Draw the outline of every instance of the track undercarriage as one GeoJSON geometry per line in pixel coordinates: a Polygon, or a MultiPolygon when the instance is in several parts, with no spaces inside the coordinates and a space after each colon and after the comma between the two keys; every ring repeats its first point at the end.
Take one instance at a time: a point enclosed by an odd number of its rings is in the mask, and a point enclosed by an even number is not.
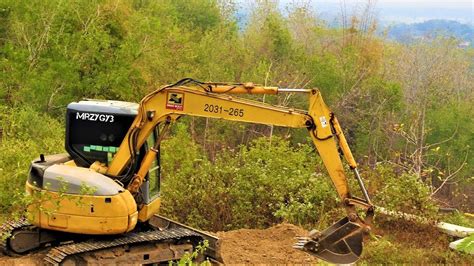
{"type": "Polygon", "coordinates": [[[196,246],[205,240],[210,244],[201,257],[217,262],[222,262],[219,251],[219,242],[216,237],[181,224],[156,214],[147,224],[132,232],[118,236],[91,236],[68,234],[47,230],[42,230],[31,225],[24,219],[15,222],[5,223],[2,227],[2,232],[9,232],[10,236],[4,241],[0,243],[3,252],[9,255],[21,255],[30,252],[37,252],[47,249],[43,263],[57,265],[64,264],[68,265],[99,264],[117,264],[121,263],[132,264],[140,264],[163,263],[179,260],[187,253],[191,254],[196,246]]]}

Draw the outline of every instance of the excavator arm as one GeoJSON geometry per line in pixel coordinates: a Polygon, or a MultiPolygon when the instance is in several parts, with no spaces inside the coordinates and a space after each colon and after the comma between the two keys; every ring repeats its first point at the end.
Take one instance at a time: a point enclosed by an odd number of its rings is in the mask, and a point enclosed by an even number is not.
{"type": "Polygon", "coordinates": [[[140,103],[138,114],[123,141],[118,152],[109,166],[107,172],[109,176],[122,178],[129,181],[127,188],[132,194],[136,194],[157,154],[159,145],[169,125],[184,115],[222,119],[234,121],[307,129],[318,152],[321,157],[347,213],[346,217],[324,231],[302,239],[295,246],[332,263],[352,263],[358,259],[362,251],[362,235],[370,229],[369,224],[374,210],[366,190],[357,170],[357,166],[337,119],[324,102],[318,90],[288,89],[273,87],[256,86],[250,83],[243,84],[215,83],[205,83],[185,78],[177,83],[160,88],[146,96],[140,103]],[[233,97],[233,94],[275,94],[284,92],[292,92],[307,93],[309,97],[309,107],[307,111],[275,106],[255,101],[233,97]],[[165,124],[154,146],[148,150],[140,165],[137,162],[137,152],[158,124],[165,124]],[[360,198],[352,196],[341,158],[341,153],[354,173],[364,197],[360,198]],[[357,214],[356,206],[361,207],[367,212],[364,219],[357,214]]]}

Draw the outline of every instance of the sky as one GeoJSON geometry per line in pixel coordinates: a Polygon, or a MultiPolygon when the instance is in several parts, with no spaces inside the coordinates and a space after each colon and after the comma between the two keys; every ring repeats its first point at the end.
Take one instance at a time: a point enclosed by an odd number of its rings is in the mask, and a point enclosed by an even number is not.
{"type": "MultiPolygon", "coordinates": [[[[371,0],[375,5],[375,10],[379,19],[384,22],[407,23],[411,23],[420,22],[431,19],[440,19],[453,20],[474,25],[474,0],[455,0],[451,1],[431,0],[371,0]]],[[[367,0],[280,0],[280,6],[283,7],[295,2],[310,2],[316,12],[324,17],[333,17],[338,15],[341,10],[341,2],[346,2],[346,9],[350,11],[352,9],[367,3],[367,0]]],[[[252,0],[237,0],[238,3],[252,0]]]]}
{"type": "MultiPolygon", "coordinates": [[[[425,6],[436,7],[453,7],[457,8],[462,7],[468,7],[472,8],[473,4],[473,1],[469,0],[442,1],[438,0],[371,0],[378,5],[396,5],[413,6],[417,6],[421,7],[425,6]]],[[[317,3],[319,2],[336,3],[340,3],[342,0],[336,0],[314,1],[310,1],[317,3]]],[[[355,0],[345,0],[346,3],[362,3],[367,1],[355,0]]]]}
{"type": "MultiPolygon", "coordinates": [[[[372,0],[375,5],[375,10],[380,20],[387,22],[396,22],[411,23],[420,22],[431,19],[440,19],[455,20],[463,23],[474,24],[474,13],[473,4],[474,0],[456,0],[452,1],[428,0],[372,0]]],[[[342,0],[314,0],[310,1],[316,12],[328,15],[336,15],[340,13],[342,0]]],[[[360,0],[345,0],[346,8],[349,10],[368,2],[360,0]]],[[[285,0],[280,3],[290,3],[294,0],[285,0]]]]}

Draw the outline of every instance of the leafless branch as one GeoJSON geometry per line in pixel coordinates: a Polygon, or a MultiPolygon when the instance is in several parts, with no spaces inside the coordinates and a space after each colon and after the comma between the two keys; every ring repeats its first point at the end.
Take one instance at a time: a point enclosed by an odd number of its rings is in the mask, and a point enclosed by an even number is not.
{"type": "Polygon", "coordinates": [[[459,126],[459,124],[456,124],[456,127],[452,135],[448,138],[439,142],[438,142],[431,144],[425,146],[425,149],[428,149],[434,146],[437,146],[447,142],[453,139],[457,133],[459,126]]]}
{"type": "Polygon", "coordinates": [[[470,153],[466,152],[466,155],[463,161],[459,167],[453,172],[446,177],[438,188],[436,188],[434,192],[432,192],[430,196],[432,197],[434,195],[447,183],[453,178],[463,169],[466,164],[468,156],[468,154],[470,153]]]}

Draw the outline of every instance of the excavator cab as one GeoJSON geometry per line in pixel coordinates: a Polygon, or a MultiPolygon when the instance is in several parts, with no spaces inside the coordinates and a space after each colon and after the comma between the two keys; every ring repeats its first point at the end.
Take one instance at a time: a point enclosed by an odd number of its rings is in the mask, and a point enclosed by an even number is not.
{"type": "MultiPolygon", "coordinates": [[[[36,190],[64,193],[74,195],[79,198],[84,191],[84,184],[91,188],[93,197],[105,197],[105,205],[101,207],[93,206],[87,215],[96,216],[102,207],[115,206],[113,216],[120,216],[121,221],[107,229],[106,234],[129,232],[135,225],[137,220],[146,221],[160,206],[160,162],[159,152],[152,162],[143,182],[140,187],[140,193],[125,201],[129,204],[114,205],[123,202],[122,198],[114,201],[114,197],[125,197],[127,182],[118,178],[111,178],[100,171],[100,167],[107,167],[119,149],[120,145],[137,114],[138,104],[118,101],[85,100],[87,101],[74,102],[68,105],[66,119],[66,135],[65,148],[68,153],[45,156],[40,156],[31,163],[28,180],[26,185],[27,191],[32,192],[36,190]],[[133,201],[136,207],[129,206],[133,201]],[[95,164],[97,169],[92,170],[95,164]]],[[[66,217],[63,222],[58,223],[61,219],[44,215],[40,212],[34,215],[33,220],[38,224],[49,229],[81,233],[82,228],[71,229],[71,223],[66,221],[71,219],[66,217]]],[[[158,132],[152,132],[138,152],[137,164],[140,164],[149,148],[155,145],[158,132]]],[[[67,217],[71,214],[64,210],[57,213],[58,218],[66,212],[67,217]]],[[[99,228],[88,233],[102,233],[99,228]]],[[[77,218],[86,217],[86,212],[81,214],[77,218]]]]}
{"type": "MultiPolygon", "coordinates": [[[[77,102],[70,103],[67,108],[66,121],[66,134],[65,147],[67,151],[76,165],[88,168],[95,162],[99,162],[106,166],[112,161],[138,112],[138,104],[130,102],[106,100],[86,100],[77,102]]],[[[144,204],[149,204],[159,196],[160,186],[160,159],[159,153],[149,169],[148,174],[140,188],[141,194],[137,201],[144,204]]],[[[154,146],[158,133],[158,126],[155,131],[151,134],[139,151],[138,163],[141,162],[146,152],[149,148],[154,146]]]]}
{"type": "Polygon", "coordinates": [[[81,167],[88,167],[97,161],[108,165],[114,156],[118,151],[121,143],[134,119],[137,114],[138,104],[119,101],[101,100],[85,100],[71,103],[67,106],[66,123],[65,150],[69,153],[76,164],[81,167]]]}

